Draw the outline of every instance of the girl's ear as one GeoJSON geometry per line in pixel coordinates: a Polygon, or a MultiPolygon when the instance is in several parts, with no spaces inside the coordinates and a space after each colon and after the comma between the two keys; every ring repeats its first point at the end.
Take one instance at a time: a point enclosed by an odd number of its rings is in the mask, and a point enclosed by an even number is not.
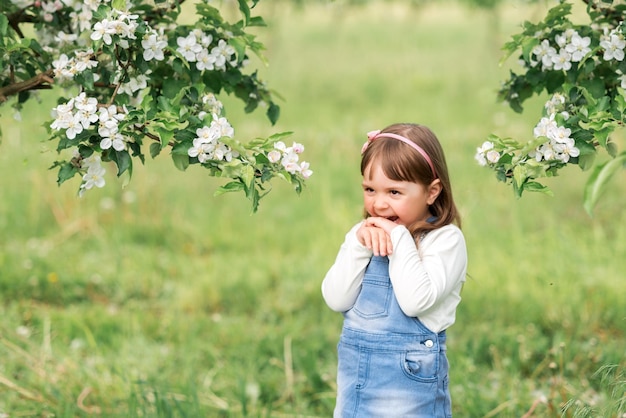
{"type": "Polygon", "coordinates": [[[428,196],[427,197],[427,203],[428,205],[432,205],[435,201],[441,192],[442,191],[442,187],[440,179],[436,179],[428,186],[427,191],[428,196]]]}

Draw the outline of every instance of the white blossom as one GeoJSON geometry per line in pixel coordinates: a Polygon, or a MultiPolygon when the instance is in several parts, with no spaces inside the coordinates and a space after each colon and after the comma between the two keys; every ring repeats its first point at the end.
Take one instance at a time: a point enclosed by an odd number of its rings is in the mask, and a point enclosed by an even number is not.
{"type": "Polygon", "coordinates": [[[557,53],[555,48],[552,47],[547,39],[543,39],[541,43],[533,48],[532,52],[537,58],[538,62],[533,61],[530,65],[535,66],[539,62],[543,63],[542,64],[542,70],[551,69],[553,65],[552,57],[557,53]]]}
{"type": "Polygon", "coordinates": [[[621,62],[624,58],[624,49],[626,46],[626,42],[621,34],[619,34],[613,31],[607,36],[603,36],[600,42],[600,46],[605,50],[603,57],[604,60],[608,61],[614,59],[621,62]]]}
{"type": "Polygon", "coordinates": [[[481,146],[477,148],[475,156],[475,160],[477,161],[479,165],[484,166],[486,166],[488,162],[486,156],[486,155],[488,151],[493,150],[494,146],[493,142],[489,141],[485,141],[481,146]]]}
{"type": "Polygon", "coordinates": [[[579,155],[579,149],[575,147],[575,141],[570,137],[571,133],[571,129],[563,126],[559,126],[554,119],[554,113],[547,117],[542,118],[534,129],[533,133],[536,138],[543,137],[549,139],[539,146],[533,151],[529,153],[529,156],[539,162],[543,160],[549,161],[558,160],[567,163],[571,157],[575,157],[579,155]]]}
{"type": "Polygon", "coordinates": [[[71,45],[72,44],[77,40],[78,36],[77,34],[67,33],[60,31],[59,31],[54,39],[58,42],[59,46],[67,45],[71,45]]]}
{"type": "Polygon", "coordinates": [[[187,61],[192,62],[196,62],[196,55],[202,51],[202,47],[199,43],[198,45],[196,37],[192,32],[186,37],[177,37],[177,43],[178,47],[177,50],[187,61]]]}
{"type": "Polygon", "coordinates": [[[276,150],[273,150],[268,153],[268,158],[271,163],[276,163],[281,160],[282,155],[280,151],[276,150]]]}
{"type": "Polygon", "coordinates": [[[75,68],[77,72],[82,72],[88,69],[96,68],[98,64],[98,61],[92,59],[94,53],[92,48],[85,51],[75,51],[75,68]]]}
{"type": "Polygon", "coordinates": [[[95,41],[102,39],[105,44],[109,45],[113,42],[111,34],[112,35],[116,33],[116,23],[112,22],[105,18],[101,21],[95,23],[93,27],[93,31],[90,38],[95,41]]]}
{"type": "Polygon", "coordinates": [[[104,150],[113,147],[117,151],[123,151],[126,147],[126,140],[125,142],[124,137],[121,133],[117,132],[111,136],[103,138],[100,143],[100,148],[104,150]]]}
{"type": "Polygon", "coordinates": [[[299,143],[294,142],[292,146],[293,151],[297,154],[300,154],[304,152],[304,145],[299,143]]]}
{"type": "Polygon", "coordinates": [[[563,127],[564,126],[558,126],[556,130],[553,131],[553,140],[559,143],[565,143],[569,141],[567,140],[570,140],[571,129],[563,127]]]}
{"type": "Polygon", "coordinates": [[[159,37],[156,33],[153,33],[148,35],[142,40],[141,44],[144,49],[143,53],[143,57],[145,61],[149,61],[153,59],[160,61],[164,60],[164,50],[167,46],[167,42],[159,37]]]}
{"type": "Polygon", "coordinates": [[[566,71],[570,70],[572,65],[571,62],[572,58],[570,53],[564,48],[557,53],[559,54],[552,55],[553,69],[559,71],[557,70],[562,70],[566,71]]]}
{"type": "Polygon", "coordinates": [[[489,150],[486,154],[486,158],[488,162],[493,164],[497,163],[500,158],[500,154],[498,151],[491,149],[493,150],[489,150]]]}
{"type": "Polygon", "coordinates": [[[72,117],[72,119],[68,119],[68,125],[66,131],[66,135],[68,139],[73,139],[85,129],[81,121],[82,118],[78,112],[72,117]]]}
{"type": "Polygon", "coordinates": [[[213,120],[211,123],[211,127],[215,127],[218,131],[220,133],[219,137],[224,137],[224,136],[232,138],[234,135],[234,130],[226,118],[217,116],[216,114],[213,114],[213,120]]]}
{"type": "Polygon", "coordinates": [[[571,42],[565,48],[571,55],[571,60],[574,62],[579,62],[592,50],[589,48],[591,40],[590,37],[582,37],[577,33],[572,34],[571,42]]]}
{"type": "Polygon", "coordinates": [[[81,189],[89,190],[95,186],[96,187],[100,188],[104,187],[105,183],[104,175],[106,171],[102,166],[98,165],[92,165],[83,176],[84,183],[81,185],[81,189]]]}
{"type": "Polygon", "coordinates": [[[216,97],[213,93],[208,93],[203,96],[202,99],[203,104],[207,105],[209,109],[212,114],[221,114],[223,108],[223,104],[216,97]]]}
{"type": "Polygon", "coordinates": [[[72,80],[76,72],[75,64],[74,59],[70,59],[67,55],[61,54],[58,59],[52,62],[55,79],[59,80],[61,82],[65,81],[72,80]]]}
{"type": "Polygon", "coordinates": [[[538,124],[534,127],[533,133],[535,138],[542,137],[551,137],[553,131],[557,128],[557,124],[554,119],[553,113],[550,117],[543,117],[538,124]]]}
{"type": "Polygon", "coordinates": [[[554,93],[552,97],[546,102],[544,106],[548,114],[552,114],[557,112],[565,103],[565,97],[563,94],[556,92],[558,93],[554,93]]]}
{"type": "Polygon", "coordinates": [[[301,162],[299,171],[304,179],[308,179],[313,173],[313,171],[309,169],[310,165],[308,162],[304,161],[302,162],[301,162]]]}
{"type": "Polygon", "coordinates": [[[224,40],[220,39],[218,42],[218,45],[211,50],[211,55],[213,55],[216,60],[214,65],[218,69],[223,70],[227,69],[225,65],[227,62],[233,66],[235,61],[230,60],[235,53],[235,49],[224,40]]]}
{"type": "Polygon", "coordinates": [[[558,157],[562,162],[567,163],[571,157],[576,157],[580,155],[580,150],[574,146],[574,141],[570,139],[571,140],[560,144],[559,143],[557,148],[559,152],[558,157]]]}

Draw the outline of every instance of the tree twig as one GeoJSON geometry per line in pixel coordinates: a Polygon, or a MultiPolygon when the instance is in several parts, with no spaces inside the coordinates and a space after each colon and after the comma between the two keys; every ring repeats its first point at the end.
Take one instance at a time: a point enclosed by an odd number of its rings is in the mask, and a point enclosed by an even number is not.
{"type": "Polygon", "coordinates": [[[0,104],[8,100],[8,97],[24,91],[40,89],[51,89],[54,82],[53,77],[53,70],[49,68],[46,72],[40,73],[28,80],[16,83],[10,84],[1,88],[0,89],[0,104]]]}

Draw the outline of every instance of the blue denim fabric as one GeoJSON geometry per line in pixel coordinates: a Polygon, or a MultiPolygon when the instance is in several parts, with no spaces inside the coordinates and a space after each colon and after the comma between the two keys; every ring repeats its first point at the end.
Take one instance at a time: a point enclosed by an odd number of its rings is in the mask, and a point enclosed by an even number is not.
{"type": "Polygon", "coordinates": [[[344,324],[338,347],[337,402],[334,413],[334,418],[359,417],[386,417],[451,418],[451,404],[448,386],[448,361],[446,355],[445,330],[437,334],[431,331],[416,318],[406,316],[401,310],[395,297],[389,277],[387,257],[373,256],[366,270],[361,291],[353,308],[344,313],[344,324]]]}

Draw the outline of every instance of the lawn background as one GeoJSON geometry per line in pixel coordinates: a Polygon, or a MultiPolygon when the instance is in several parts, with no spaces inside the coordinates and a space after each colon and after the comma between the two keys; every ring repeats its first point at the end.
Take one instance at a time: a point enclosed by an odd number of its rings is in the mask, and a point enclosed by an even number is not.
{"type": "Polygon", "coordinates": [[[237,102],[223,97],[238,140],[287,131],[307,147],[303,156],[315,172],[301,196],[278,182],[254,215],[241,195],[211,196],[219,183],[196,167],[179,173],[165,155],[135,167],[133,179],[124,189],[110,167],[105,189],[89,191],[82,200],[75,197],[78,182],[56,186],[56,172],[47,169],[57,157],[42,128],[54,99],[44,94],[41,103],[29,102],[18,124],[7,106],[2,108],[0,158],[0,412],[12,417],[135,416],[165,417],[200,416],[330,416],[334,402],[335,347],[343,318],[325,307],[318,288],[346,232],[361,216],[359,153],[366,132],[399,121],[423,122],[438,134],[447,155],[456,200],[463,216],[470,263],[457,323],[448,331],[454,416],[481,417],[560,416],[559,407],[567,404],[569,416],[621,416],[625,411],[624,348],[626,344],[626,229],[624,172],[619,173],[591,218],[582,209],[582,189],[587,174],[572,166],[547,183],[556,196],[528,194],[520,200],[488,170],[474,163],[474,151],[490,133],[522,139],[530,136],[545,98],[533,99],[522,116],[495,102],[496,91],[515,59],[500,68],[501,46],[525,19],[542,18],[546,6],[512,2],[493,13],[444,2],[368,1],[361,5],[317,2],[298,8],[287,2],[265,2],[252,9],[267,20],[269,28],[257,30],[270,65],[260,73],[283,98],[280,122],[272,127],[261,112],[245,116],[237,102]]]}

